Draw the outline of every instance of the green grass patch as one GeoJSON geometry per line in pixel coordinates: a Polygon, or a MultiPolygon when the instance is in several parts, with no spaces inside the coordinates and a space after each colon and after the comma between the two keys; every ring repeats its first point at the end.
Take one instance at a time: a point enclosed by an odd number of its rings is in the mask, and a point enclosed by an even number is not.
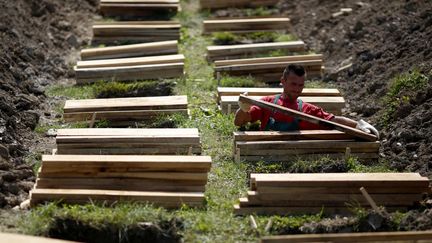
{"type": "Polygon", "coordinates": [[[235,44],[258,43],[279,42],[294,41],[298,39],[298,38],[292,34],[288,34],[276,32],[257,32],[241,34],[236,34],[229,32],[216,32],[211,34],[211,39],[214,45],[231,45],[235,44]]]}
{"type": "MultiPolygon", "coordinates": [[[[64,234],[65,238],[79,240],[85,237],[92,239],[93,235],[86,235],[79,232],[75,232],[76,235],[69,235],[68,230],[74,231],[75,224],[79,223],[81,227],[93,230],[95,232],[102,231],[105,237],[110,237],[109,233],[113,233],[112,238],[120,235],[119,239],[129,238],[132,235],[124,235],[128,228],[144,223],[150,223],[156,225],[159,229],[161,234],[166,233],[171,230],[165,226],[176,227],[176,217],[164,209],[143,204],[125,203],[119,203],[115,206],[94,204],[80,205],[62,205],[55,203],[48,203],[50,204],[38,207],[25,216],[19,224],[20,228],[24,233],[33,235],[52,236],[59,233],[58,230],[63,230],[60,235],[55,236],[63,238],[61,234],[64,234]],[[109,231],[104,230],[107,226],[111,227],[109,231]],[[169,223],[174,221],[174,225],[169,223]],[[61,225],[57,224],[62,221],[61,225]]],[[[127,242],[122,239],[121,242],[127,242]]]]}
{"type": "Polygon", "coordinates": [[[50,86],[45,93],[50,97],[60,96],[72,99],[83,99],[106,98],[135,97],[158,96],[168,96],[174,94],[174,89],[176,84],[175,80],[155,81],[152,80],[148,81],[120,82],[107,82],[101,81],[91,84],[77,86],[57,85],[50,86]]]}
{"type": "Polygon", "coordinates": [[[420,71],[415,68],[414,70],[397,76],[391,81],[388,91],[386,95],[382,101],[384,105],[384,112],[380,121],[382,126],[386,127],[392,122],[396,119],[397,112],[398,108],[405,104],[409,104],[412,100],[418,91],[424,89],[427,85],[432,75],[432,71],[430,76],[420,73],[420,71]]]}
{"type": "Polygon", "coordinates": [[[221,78],[220,82],[220,86],[225,87],[251,87],[260,86],[256,80],[254,78],[245,76],[244,77],[240,76],[240,77],[224,75],[221,78]]]}

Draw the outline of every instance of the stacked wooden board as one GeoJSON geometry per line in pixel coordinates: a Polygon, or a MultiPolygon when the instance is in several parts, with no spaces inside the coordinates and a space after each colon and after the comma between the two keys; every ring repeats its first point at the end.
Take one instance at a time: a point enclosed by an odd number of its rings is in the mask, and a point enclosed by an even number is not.
{"type": "Polygon", "coordinates": [[[121,155],[125,154],[134,155],[154,155],[197,154],[201,154],[201,144],[198,130],[194,128],[152,128],[154,129],[146,128],[127,129],[117,128],[84,128],[80,129],[58,129],[56,140],[57,148],[57,154],[90,154],[121,155]]]}
{"type": "Polygon", "coordinates": [[[307,73],[307,77],[322,77],[323,63],[322,55],[318,54],[312,54],[310,55],[285,56],[279,57],[249,58],[245,59],[223,60],[215,61],[215,73],[220,73],[235,76],[251,76],[258,80],[260,80],[269,83],[279,83],[283,70],[290,64],[302,65],[305,69],[307,73]]]}
{"type": "Polygon", "coordinates": [[[113,59],[95,60],[82,61],[78,61],[75,69],[76,73],[79,73],[81,69],[97,68],[106,67],[123,67],[140,66],[158,64],[180,63],[184,63],[184,59],[185,59],[183,54],[177,54],[175,55],[168,55],[158,56],[142,57],[120,58],[113,59]]]}
{"type": "Polygon", "coordinates": [[[167,55],[161,56],[141,57],[125,58],[102,60],[79,61],[74,68],[77,84],[90,83],[96,82],[101,80],[110,81],[122,81],[145,80],[182,77],[184,70],[184,57],[181,53],[177,55],[167,55]]]}
{"type": "Polygon", "coordinates": [[[75,155],[43,155],[42,164],[37,181],[34,188],[31,192],[31,205],[35,205],[49,201],[60,201],[64,203],[73,203],[104,202],[112,203],[120,201],[133,201],[144,202],[168,208],[177,208],[183,205],[194,206],[202,206],[204,202],[204,191],[208,173],[211,166],[211,158],[207,156],[181,156],[177,155],[167,156],[149,155],[145,156],[133,155],[75,155]]]}
{"type": "MultiPolygon", "coordinates": [[[[270,88],[264,87],[266,88],[256,87],[217,87],[218,97],[218,102],[220,102],[222,96],[238,96],[246,92],[251,96],[265,96],[279,94],[283,93],[283,88],[270,88]]],[[[338,89],[332,88],[304,88],[302,92],[301,96],[315,97],[320,96],[331,97],[335,97],[342,96],[338,89]]]]}
{"type": "MultiPolygon", "coordinates": [[[[322,108],[326,111],[333,114],[338,115],[342,115],[342,110],[345,106],[345,101],[343,97],[339,96],[333,96],[328,97],[322,96],[302,96],[298,98],[305,102],[310,103],[322,108]]],[[[238,102],[239,96],[221,96],[220,104],[220,108],[223,113],[228,114],[235,112],[238,108],[238,102]]],[[[251,96],[251,98],[259,99],[263,96],[251,96]]]]}
{"type": "Polygon", "coordinates": [[[108,120],[112,125],[132,124],[138,121],[147,121],[160,116],[175,114],[188,114],[187,105],[188,105],[187,96],[159,96],[157,97],[120,98],[92,99],[68,100],[65,102],[63,119],[68,122],[81,121],[91,122],[103,120],[108,120]]]}
{"type": "Polygon", "coordinates": [[[124,45],[119,46],[103,47],[91,48],[85,49],[81,51],[81,60],[99,60],[104,59],[125,58],[138,57],[163,55],[176,54],[178,53],[178,40],[171,40],[169,41],[165,41],[145,43],[124,45]]]}
{"type": "Polygon", "coordinates": [[[210,61],[221,60],[236,59],[241,58],[254,57],[254,55],[267,53],[271,51],[299,52],[305,50],[305,43],[302,41],[288,41],[286,42],[258,43],[252,44],[229,45],[211,46],[207,46],[207,59],[210,61]]]}
{"type": "Polygon", "coordinates": [[[202,9],[220,9],[224,8],[245,7],[255,7],[270,6],[274,6],[280,1],[278,0],[238,0],[234,1],[226,0],[200,0],[200,5],[202,9]]]}
{"type": "Polygon", "coordinates": [[[376,160],[379,156],[379,149],[380,145],[379,141],[372,142],[368,141],[357,141],[348,135],[342,132],[334,130],[302,130],[298,131],[283,132],[273,131],[258,131],[234,132],[235,159],[245,161],[252,161],[285,162],[294,161],[298,159],[311,159],[319,157],[344,158],[348,156],[352,156],[364,160],[376,160]]]}
{"type": "Polygon", "coordinates": [[[116,22],[98,22],[93,25],[93,42],[100,43],[132,42],[152,42],[161,41],[178,40],[180,36],[180,24],[176,21],[120,21],[116,22]]]}
{"type": "Polygon", "coordinates": [[[118,19],[129,19],[140,18],[153,19],[168,18],[176,14],[180,7],[179,0],[100,0],[99,10],[102,15],[106,17],[115,17],[118,19]]]}
{"type": "Polygon", "coordinates": [[[216,32],[221,32],[242,33],[246,33],[276,31],[280,31],[287,32],[291,27],[289,18],[279,17],[274,17],[272,18],[255,18],[233,19],[222,19],[204,20],[203,25],[204,31],[203,29],[204,34],[210,34],[216,32]]]}
{"type": "Polygon", "coordinates": [[[269,236],[261,238],[261,243],[325,243],[332,242],[336,243],[357,242],[373,243],[382,242],[394,243],[395,242],[407,242],[428,243],[432,243],[432,231],[421,231],[399,232],[378,232],[356,233],[341,233],[319,234],[286,235],[274,236],[269,236]]]}
{"type": "Polygon", "coordinates": [[[396,209],[406,209],[422,199],[424,193],[430,193],[429,181],[427,177],[423,177],[416,173],[336,173],[314,174],[250,174],[250,191],[248,191],[246,198],[241,198],[239,205],[235,205],[235,213],[240,215],[251,214],[277,214],[281,215],[296,214],[308,214],[319,213],[322,209],[326,213],[346,213],[347,209],[347,204],[357,205],[365,207],[369,206],[368,201],[364,198],[359,189],[363,186],[378,206],[384,206],[390,211],[396,209]]]}

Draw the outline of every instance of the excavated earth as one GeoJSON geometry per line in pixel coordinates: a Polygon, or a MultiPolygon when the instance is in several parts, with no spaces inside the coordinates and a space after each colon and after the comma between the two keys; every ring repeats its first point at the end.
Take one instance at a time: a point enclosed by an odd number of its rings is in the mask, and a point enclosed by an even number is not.
{"type": "MultiPolygon", "coordinates": [[[[27,198],[35,179],[31,154],[49,152],[53,145],[52,140],[34,131],[39,121],[48,124],[61,116],[53,109],[58,103],[60,98],[47,98],[44,92],[50,84],[73,83],[73,73],[71,67],[76,60],[81,47],[89,44],[92,19],[96,12],[97,0],[18,0],[14,1],[0,0],[0,127],[0,208],[14,207],[27,198]]],[[[389,81],[398,75],[416,69],[430,77],[432,65],[432,1],[394,1],[312,0],[296,1],[282,0],[276,12],[288,15],[291,19],[294,34],[307,43],[309,49],[323,54],[327,71],[325,80],[334,82],[343,92],[348,104],[345,115],[358,119],[362,118],[378,125],[384,111],[383,98],[389,89],[389,81]],[[351,8],[353,12],[331,17],[342,8],[351,8]]],[[[392,169],[415,171],[432,178],[432,82],[427,87],[411,94],[410,102],[399,107],[393,116],[394,122],[388,127],[379,127],[382,132],[382,143],[381,156],[391,162],[392,169]]],[[[430,211],[411,212],[403,222],[406,229],[431,228],[432,217],[430,211]]],[[[228,10],[217,14],[220,16],[236,16],[242,13],[228,10]]]]}

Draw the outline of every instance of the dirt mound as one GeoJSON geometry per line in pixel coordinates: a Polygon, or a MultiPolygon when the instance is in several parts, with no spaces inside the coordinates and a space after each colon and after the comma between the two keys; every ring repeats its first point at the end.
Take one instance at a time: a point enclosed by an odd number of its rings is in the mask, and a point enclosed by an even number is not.
{"type": "Polygon", "coordinates": [[[44,94],[45,87],[73,75],[70,67],[76,58],[77,51],[81,45],[87,44],[90,38],[89,28],[95,8],[96,1],[74,0],[59,1],[51,0],[20,0],[16,1],[1,1],[0,22],[0,51],[1,55],[0,60],[0,171],[0,207],[17,205],[27,197],[27,193],[31,188],[35,179],[31,165],[26,164],[23,158],[28,152],[29,146],[38,140],[35,133],[31,132],[36,126],[40,117],[50,117],[50,111],[43,102],[46,98],[44,94]]]}
{"type": "MultiPolygon", "coordinates": [[[[280,3],[281,11],[291,17],[294,33],[307,43],[308,47],[324,54],[325,64],[329,74],[325,80],[335,80],[342,90],[349,105],[345,114],[357,119],[366,118],[379,125],[383,116],[385,103],[382,99],[388,91],[390,81],[400,74],[417,68],[421,73],[428,75],[432,67],[432,31],[432,1],[333,1],[311,0],[295,2],[285,0],[280,3]],[[352,11],[340,12],[341,8],[351,8],[352,11]],[[338,12],[337,16],[331,15],[338,12]]],[[[381,155],[390,162],[395,169],[418,171],[425,175],[432,176],[431,168],[432,164],[432,147],[431,138],[432,132],[430,108],[432,104],[431,79],[426,88],[408,95],[409,102],[400,106],[395,112],[393,122],[387,127],[379,127],[383,133],[384,140],[381,155]]]]}

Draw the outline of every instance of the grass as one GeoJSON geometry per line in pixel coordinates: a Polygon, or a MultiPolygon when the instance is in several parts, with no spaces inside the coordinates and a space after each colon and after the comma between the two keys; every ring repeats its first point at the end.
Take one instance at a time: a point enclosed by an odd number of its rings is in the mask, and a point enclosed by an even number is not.
{"type": "Polygon", "coordinates": [[[386,95],[382,101],[384,105],[384,112],[382,116],[381,122],[381,126],[388,127],[396,118],[398,108],[406,104],[408,104],[416,97],[413,97],[418,91],[423,89],[427,86],[430,79],[432,75],[432,71],[429,76],[428,76],[419,72],[418,70],[414,69],[415,70],[396,76],[391,82],[388,91],[386,95]]]}
{"type": "MultiPolygon", "coordinates": [[[[253,164],[241,162],[237,163],[233,161],[232,132],[237,129],[233,124],[233,115],[223,115],[218,111],[214,97],[218,81],[213,78],[213,68],[207,64],[204,56],[209,40],[201,35],[201,22],[202,18],[197,12],[197,0],[182,1],[183,12],[177,16],[183,27],[180,48],[181,52],[186,56],[185,67],[187,73],[186,77],[174,80],[177,84],[175,88],[175,94],[187,94],[191,113],[191,119],[177,115],[161,118],[160,121],[168,121],[176,127],[194,127],[199,128],[204,154],[212,157],[213,165],[209,175],[205,193],[206,207],[202,208],[183,208],[170,211],[149,205],[126,203],[111,205],[88,204],[83,206],[61,205],[53,203],[35,208],[22,218],[19,229],[27,234],[38,235],[45,235],[54,227],[55,219],[69,219],[99,228],[111,224],[120,235],[123,228],[142,222],[151,222],[156,224],[179,219],[183,225],[177,229],[183,236],[183,242],[252,242],[258,239],[257,232],[252,228],[248,217],[236,217],[233,213],[232,207],[240,197],[245,195],[248,189],[248,172],[318,172],[335,170],[356,172],[373,171],[386,171],[386,163],[381,163],[374,167],[363,165],[354,158],[347,161],[337,161],[324,157],[315,161],[305,160],[296,160],[290,163],[267,163],[261,162],[253,164]]],[[[300,227],[307,222],[317,221],[323,218],[322,213],[313,215],[291,216],[284,217],[278,216],[256,216],[259,235],[277,234],[287,232],[300,232],[300,227]],[[268,232],[264,230],[265,226],[271,218],[273,224],[268,232]]],[[[97,84],[73,87],[55,86],[48,90],[48,96],[64,96],[77,99],[94,98],[102,89],[106,92],[125,93],[135,89],[142,84],[97,84]]],[[[225,86],[231,85],[236,86],[254,85],[253,79],[245,78],[222,77],[221,84],[225,86]]],[[[312,82],[307,82],[306,87],[326,87],[328,83],[312,82]]],[[[41,127],[39,131],[46,130],[41,127]]]]}
{"type": "Polygon", "coordinates": [[[50,97],[57,97],[55,96],[65,97],[69,99],[85,99],[104,98],[108,97],[112,98],[127,97],[136,97],[169,95],[173,95],[174,92],[175,80],[154,81],[155,80],[142,80],[144,81],[124,82],[120,82],[116,81],[112,82],[107,82],[101,81],[91,84],[77,86],[63,85],[54,85],[48,88],[46,94],[50,97]]]}
{"type": "Polygon", "coordinates": [[[253,43],[276,42],[281,42],[294,41],[298,39],[297,37],[291,34],[286,34],[282,32],[257,32],[241,34],[236,34],[229,32],[214,32],[210,37],[214,45],[229,45],[236,44],[253,43]]]}

